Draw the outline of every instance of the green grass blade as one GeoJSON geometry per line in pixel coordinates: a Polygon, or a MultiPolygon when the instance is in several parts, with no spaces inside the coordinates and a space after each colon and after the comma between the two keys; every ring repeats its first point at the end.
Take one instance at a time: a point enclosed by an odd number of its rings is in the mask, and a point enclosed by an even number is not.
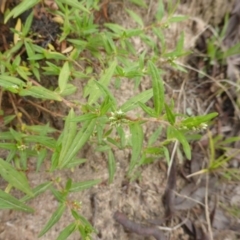
{"type": "Polygon", "coordinates": [[[41,1],[39,0],[24,0],[16,6],[6,17],[4,21],[6,23],[11,17],[15,17],[14,18],[18,16],[29,9],[33,7],[38,3],[41,1]]]}
{"type": "Polygon", "coordinates": [[[148,65],[151,77],[152,77],[153,93],[154,106],[155,110],[156,116],[159,116],[161,113],[164,107],[164,86],[163,81],[159,73],[157,68],[152,61],[148,61],[148,65]]]}
{"type": "Polygon", "coordinates": [[[69,191],[70,192],[77,192],[90,188],[95,185],[101,182],[101,180],[97,179],[95,180],[90,180],[76,183],[72,183],[72,185],[69,191]]]}
{"type": "Polygon", "coordinates": [[[165,105],[165,109],[168,121],[169,121],[171,125],[174,125],[175,123],[175,119],[176,119],[174,114],[171,109],[166,103],[165,105]]]}
{"type": "Polygon", "coordinates": [[[132,139],[132,154],[129,167],[128,174],[129,175],[130,175],[135,167],[138,163],[142,149],[143,143],[143,130],[141,125],[138,122],[133,124],[130,126],[130,130],[132,135],[131,141],[132,139]]]}
{"type": "Polygon", "coordinates": [[[62,230],[56,240],[65,240],[74,232],[76,228],[76,224],[74,223],[72,223],[70,224],[62,230]]]}
{"type": "Polygon", "coordinates": [[[64,4],[66,4],[72,7],[72,8],[81,10],[87,13],[90,13],[88,9],[84,7],[82,3],[76,0],[56,0],[64,4]]]}
{"type": "Polygon", "coordinates": [[[65,62],[62,68],[61,68],[58,80],[58,85],[60,89],[60,94],[64,91],[67,85],[68,80],[70,75],[70,70],[69,63],[67,62],[65,62]]]}
{"type": "Polygon", "coordinates": [[[61,101],[62,100],[61,96],[57,93],[49,90],[43,87],[39,86],[33,86],[25,89],[21,89],[19,92],[19,95],[22,96],[30,96],[36,98],[51,100],[61,101]]]}
{"type": "Polygon", "coordinates": [[[52,184],[52,182],[48,181],[48,182],[41,184],[36,187],[31,191],[33,191],[33,195],[35,196],[29,196],[27,195],[20,199],[21,202],[25,202],[39,195],[49,189],[49,188],[52,184]]]}
{"type": "Polygon", "coordinates": [[[172,139],[174,138],[176,139],[182,144],[183,150],[188,160],[192,159],[191,158],[191,148],[187,140],[186,141],[186,137],[178,130],[171,126],[169,126],[167,130],[167,137],[168,139],[172,139]]]}
{"type": "MultiPolygon", "coordinates": [[[[115,71],[117,65],[117,61],[115,60],[114,60],[106,71],[101,77],[99,81],[100,84],[107,87],[108,86],[115,71]]],[[[102,94],[102,91],[95,85],[97,84],[93,84],[91,88],[88,102],[90,105],[95,103],[102,94]]]]}
{"type": "Polygon", "coordinates": [[[123,112],[127,112],[137,107],[138,107],[139,102],[144,103],[148,101],[153,95],[153,91],[154,90],[150,89],[148,90],[147,90],[138,94],[138,95],[131,98],[123,104],[120,108],[123,112]]]}
{"type": "Polygon", "coordinates": [[[59,206],[57,209],[52,215],[50,219],[42,230],[39,234],[38,237],[44,236],[43,235],[47,232],[48,232],[51,227],[58,222],[63,214],[66,207],[65,203],[64,203],[60,205],[59,206]]]}
{"type": "Polygon", "coordinates": [[[18,210],[26,212],[34,212],[34,210],[23,203],[21,202],[17,199],[5,192],[1,190],[0,191],[0,209],[9,209],[18,210]]]}
{"type": "Polygon", "coordinates": [[[33,196],[33,193],[31,189],[30,188],[28,180],[23,172],[18,172],[12,165],[0,158],[0,175],[9,183],[14,187],[23,192],[31,196],[33,196]]]}
{"type": "Polygon", "coordinates": [[[86,121],[81,129],[77,134],[72,142],[72,143],[67,152],[59,167],[62,168],[66,166],[75,156],[77,153],[84,145],[87,141],[91,135],[95,127],[96,121],[96,119],[93,119],[89,121],[86,121]]]}
{"type": "Polygon", "coordinates": [[[62,133],[62,146],[59,158],[59,164],[61,164],[64,160],[69,149],[72,144],[74,139],[76,135],[77,129],[77,123],[72,120],[75,118],[75,114],[73,109],[72,109],[70,110],[65,122],[64,129],[62,133]]]}

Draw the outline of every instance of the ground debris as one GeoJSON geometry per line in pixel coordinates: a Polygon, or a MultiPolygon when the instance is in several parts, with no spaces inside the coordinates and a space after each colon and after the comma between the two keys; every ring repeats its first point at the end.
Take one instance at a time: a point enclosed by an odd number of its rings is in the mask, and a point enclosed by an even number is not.
{"type": "Polygon", "coordinates": [[[157,240],[166,240],[165,236],[164,235],[160,230],[155,227],[150,227],[139,224],[132,221],[128,219],[126,215],[118,211],[114,213],[114,219],[124,227],[130,231],[142,236],[152,236],[157,240]]]}

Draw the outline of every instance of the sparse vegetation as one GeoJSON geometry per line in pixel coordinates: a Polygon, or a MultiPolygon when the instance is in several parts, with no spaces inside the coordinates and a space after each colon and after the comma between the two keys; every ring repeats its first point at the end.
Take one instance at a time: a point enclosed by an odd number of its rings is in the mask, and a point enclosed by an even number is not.
{"type": "MultiPolygon", "coordinates": [[[[0,159],[0,175],[6,181],[5,189],[0,190],[0,208],[33,212],[27,201],[50,189],[59,204],[38,236],[43,236],[60,219],[64,212],[70,210],[73,217],[66,228],[61,231],[57,239],[65,239],[75,231],[79,231],[82,239],[91,239],[91,234],[96,231],[89,222],[79,211],[82,207],[80,202],[76,201],[71,193],[84,190],[100,183],[102,179],[95,179],[95,175],[87,181],[77,183],[73,178],[64,183],[58,177],[32,188],[27,176],[30,159],[34,159],[34,170],[41,175],[41,169],[54,175],[54,171],[75,171],[80,164],[89,164],[87,159],[79,158],[78,153],[87,144],[104,153],[108,160],[109,184],[113,183],[116,172],[116,162],[113,149],[131,149],[131,156],[126,174],[128,179],[133,180],[138,177],[142,166],[158,161],[165,161],[170,171],[176,149],[172,152],[172,145],[189,160],[191,160],[191,141],[200,139],[218,113],[197,116],[185,115],[176,111],[174,98],[170,100],[165,97],[164,66],[170,66],[177,71],[188,71],[177,60],[190,52],[184,49],[184,34],[181,35],[174,49],[168,49],[163,31],[173,23],[187,20],[186,16],[174,15],[177,5],[169,4],[167,10],[160,0],[154,22],[147,27],[138,14],[129,9],[125,9],[135,22],[136,27],[129,29],[114,23],[107,22],[103,24],[98,23],[99,18],[108,18],[106,10],[97,0],[67,1],[57,0],[53,1],[23,0],[12,9],[2,5],[5,23],[14,22],[14,26],[11,30],[13,38],[0,53],[0,121],[3,129],[0,133],[0,147],[8,152],[6,159],[0,159]],[[136,90],[145,78],[151,78],[151,87],[134,95],[120,104],[118,97],[114,93],[114,89],[120,87],[123,78],[133,82],[136,90]],[[41,32],[36,32],[37,16],[40,5],[42,14],[51,21],[55,30],[47,36],[40,36],[41,32]],[[44,118],[44,113],[64,121],[64,127],[58,129],[44,118]],[[146,138],[143,125],[151,122],[157,125],[155,131],[146,138]],[[138,51],[133,43],[133,39],[140,39],[150,51],[138,51]],[[57,112],[48,109],[48,105],[61,104],[63,111],[57,112]],[[80,83],[85,88],[78,99],[74,94],[79,90],[80,83]],[[15,196],[16,189],[22,193],[21,199],[15,196]],[[8,108],[14,109],[9,114],[8,108]]],[[[208,173],[220,168],[224,169],[225,164],[232,156],[223,155],[215,157],[215,147],[223,149],[229,141],[216,141],[210,136],[209,141],[209,166],[197,173],[208,173]]],[[[208,56],[212,64],[232,54],[236,48],[232,48],[223,54],[216,47],[214,37],[208,43],[208,56]]],[[[232,178],[236,173],[224,171],[223,176],[232,178]]],[[[144,1],[131,1],[144,8],[144,1]]],[[[239,140],[232,137],[232,141],[239,140]]]]}

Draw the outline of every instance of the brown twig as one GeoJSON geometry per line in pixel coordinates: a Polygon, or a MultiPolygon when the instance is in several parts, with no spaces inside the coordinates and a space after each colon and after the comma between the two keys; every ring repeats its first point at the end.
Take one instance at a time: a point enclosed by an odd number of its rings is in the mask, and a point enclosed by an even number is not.
{"type": "Polygon", "coordinates": [[[21,117],[21,113],[20,115],[14,101],[13,96],[9,91],[8,94],[8,95],[11,103],[14,110],[14,112],[20,124],[23,125],[23,124],[21,117]]]}
{"type": "Polygon", "coordinates": [[[126,215],[118,211],[114,213],[114,219],[119,223],[125,228],[132,232],[133,232],[141,236],[152,236],[157,240],[164,240],[166,239],[163,233],[158,229],[154,227],[150,227],[139,224],[132,221],[128,219],[126,215]]]}

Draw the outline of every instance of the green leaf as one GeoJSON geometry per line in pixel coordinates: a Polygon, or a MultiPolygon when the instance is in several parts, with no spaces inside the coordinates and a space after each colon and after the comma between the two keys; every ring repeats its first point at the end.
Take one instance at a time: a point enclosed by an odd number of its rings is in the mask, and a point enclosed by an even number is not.
{"type": "Polygon", "coordinates": [[[10,150],[17,150],[17,147],[15,143],[0,143],[0,148],[10,150]]]}
{"type": "Polygon", "coordinates": [[[141,102],[138,102],[139,105],[145,113],[147,113],[149,116],[154,117],[156,116],[154,109],[153,111],[152,109],[141,102]]]}
{"type": "Polygon", "coordinates": [[[121,109],[123,112],[127,112],[137,107],[139,103],[140,101],[140,103],[144,103],[148,101],[153,95],[153,90],[151,89],[144,91],[133,97],[126,101],[119,109],[121,109]]]}
{"type": "Polygon", "coordinates": [[[145,2],[144,0],[131,0],[129,1],[137,5],[138,6],[145,8],[147,8],[148,7],[145,2]]]}
{"type": "Polygon", "coordinates": [[[161,43],[161,51],[162,55],[165,53],[166,49],[166,42],[165,37],[162,30],[158,28],[153,28],[153,30],[154,34],[158,37],[161,43]]]}
{"type": "Polygon", "coordinates": [[[116,162],[112,151],[110,150],[109,149],[108,156],[108,165],[109,179],[109,183],[112,183],[113,181],[114,176],[116,169],[116,162]]]}
{"type": "Polygon", "coordinates": [[[111,103],[113,109],[116,109],[116,100],[112,94],[107,87],[100,83],[101,82],[94,81],[95,83],[102,92],[103,93],[110,99],[111,103]]]}
{"type": "MultiPolygon", "coordinates": [[[[115,71],[117,64],[117,62],[118,61],[114,60],[106,71],[101,77],[99,81],[100,84],[106,87],[108,86],[115,71]]],[[[98,100],[98,98],[102,96],[102,92],[96,84],[95,84],[91,87],[90,88],[89,93],[90,93],[88,102],[90,105],[94,103],[98,100]]]]}
{"type": "Polygon", "coordinates": [[[66,4],[70,6],[74,9],[78,9],[87,13],[90,13],[90,11],[82,5],[84,4],[76,0],[58,0],[58,2],[60,2],[64,4],[66,4]]]}
{"type": "Polygon", "coordinates": [[[82,191],[86,189],[90,188],[95,185],[101,182],[102,181],[98,179],[96,180],[90,180],[81,182],[73,183],[72,184],[72,185],[69,191],[72,192],[77,192],[82,191]]]}
{"type": "Polygon", "coordinates": [[[24,87],[27,84],[21,80],[17,78],[9,76],[1,75],[0,76],[0,86],[7,89],[11,89],[11,92],[15,93],[19,93],[18,92],[20,88],[20,87],[24,87]]]}
{"type": "Polygon", "coordinates": [[[115,103],[113,108],[113,105],[112,100],[110,100],[109,96],[106,96],[100,108],[100,115],[102,116],[106,114],[111,107],[112,107],[112,110],[115,111],[116,111],[116,105],[115,103]]]}
{"type": "Polygon", "coordinates": [[[164,15],[164,10],[165,12],[164,7],[164,5],[162,0],[159,0],[158,2],[158,6],[157,10],[156,17],[158,21],[162,20],[162,19],[164,15]]]}
{"type": "Polygon", "coordinates": [[[26,36],[28,33],[31,27],[33,18],[33,11],[31,11],[26,20],[24,24],[23,29],[22,31],[24,36],[26,36]]]}
{"type": "Polygon", "coordinates": [[[124,131],[122,126],[120,126],[116,128],[117,132],[118,133],[120,137],[121,149],[123,149],[125,147],[126,141],[125,131],[124,131]]]}
{"type": "Polygon", "coordinates": [[[30,213],[34,212],[34,210],[21,202],[17,199],[5,192],[1,190],[0,191],[0,209],[9,209],[18,210],[26,212],[30,212],[30,213]]]}
{"type": "Polygon", "coordinates": [[[42,184],[39,185],[32,190],[33,192],[33,196],[29,196],[27,195],[20,199],[21,202],[25,202],[33,198],[34,198],[47,190],[52,184],[53,183],[49,181],[47,182],[46,182],[42,184]]]}
{"type": "Polygon", "coordinates": [[[14,187],[23,192],[31,196],[33,196],[33,193],[29,185],[28,180],[23,172],[18,172],[12,165],[0,158],[0,173],[3,178],[4,179],[14,187]]]}
{"type": "Polygon", "coordinates": [[[186,20],[190,17],[186,16],[182,15],[183,16],[179,15],[177,16],[175,16],[171,17],[168,21],[170,22],[168,23],[181,22],[186,20]]]}
{"type": "Polygon", "coordinates": [[[70,189],[72,185],[72,179],[69,178],[67,181],[65,188],[66,189],[64,190],[68,192],[70,189]]]}
{"type": "Polygon", "coordinates": [[[151,77],[152,77],[153,91],[153,95],[154,105],[156,116],[159,116],[161,113],[163,109],[164,105],[164,86],[163,81],[159,73],[157,68],[152,61],[148,61],[148,65],[151,77]]]}
{"type": "Polygon", "coordinates": [[[72,120],[75,118],[75,114],[73,109],[70,110],[65,122],[64,127],[62,134],[62,138],[61,143],[62,141],[62,147],[59,158],[59,164],[61,164],[64,160],[70,147],[72,144],[77,132],[77,123],[72,120]]]}
{"type": "Polygon", "coordinates": [[[165,147],[163,147],[164,155],[166,160],[169,166],[170,163],[170,155],[168,149],[165,147]]]}
{"type": "Polygon", "coordinates": [[[114,23],[104,23],[104,26],[108,28],[112,31],[118,34],[122,34],[125,30],[126,29],[122,26],[114,23]]]}
{"type": "Polygon", "coordinates": [[[138,160],[139,160],[143,145],[143,130],[141,125],[139,125],[141,124],[137,122],[130,125],[130,130],[132,135],[131,139],[132,143],[132,154],[129,167],[128,174],[129,175],[130,175],[137,164],[138,164],[138,160]]]}
{"type": "Polygon", "coordinates": [[[65,62],[62,68],[61,68],[58,80],[58,85],[60,89],[60,94],[64,91],[67,85],[68,80],[70,75],[70,70],[69,63],[67,62],[65,62]]]}
{"type": "Polygon", "coordinates": [[[62,97],[71,95],[77,91],[77,87],[72,84],[66,84],[65,88],[60,94],[62,97]]]}
{"type": "Polygon", "coordinates": [[[22,96],[29,96],[37,98],[52,100],[60,101],[62,100],[61,96],[57,93],[49,90],[43,87],[39,86],[34,86],[24,89],[22,89],[19,91],[19,95],[22,96]]]}
{"type": "Polygon", "coordinates": [[[70,224],[62,230],[57,238],[57,240],[66,240],[76,229],[76,223],[72,223],[70,224]]]}
{"type": "Polygon", "coordinates": [[[77,134],[72,142],[71,146],[69,146],[69,148],[63,159],[62,158],[59,166],[61,169],[67,165],[73,159],[77,153],[84,145],[91,135],[95,127],[96,121],[96,119],[93,119],[89,121],[86,121],[81,129],[77,134]]]}
{"type": "Polygon", "coordinates": [[[131,10],[127,9],[126,10],[133,20],[137,23],[142,27],[144,27],[144,24],[142,18],[137,14],[131,10]]]}
{"type": "Polygon", "coordinates": [[[44,236],[43,235],[47,232],[48,232],[51,227],[58,222],[63,214],[66,207],[65,203],[64,203],[60,205],[59,205],[58,209],[53,213],[50,219],[42,230],[39,234],[38,237],[44,236]]]}
{"type": "Polygon", "coordinates": [[[187,141],[185,136],[178,130],[171,126],[168,126],[167,133],[167,138],[170,139],[176,139],[182,144],[184,152],[188,160],[192,159],[191,158],[191,148],[188,142],[187,141]]]}
{"type": "Polygon", "coordinates": [[[157,128],[154,132],[149,138],[148,142],[148,146],[150,146],[154,144],[156,142],[160,135],[162,131],[162,127],[161,126],[157,128]]]}
{"type": "Polygon", "coordinates": [[[97,115],[93,113],[87,113],[85,114],[80,116],[74,117],[73,117],[71,121],[76,122],[83,122],[87,120],[91,120],[98,117],[97,116],[97,115]]]}
{"type": "Polygon", "coordinates": [[[176,54],[178,55],[182,53],[184,49],[183,50],[184,46],[184,32],[182,32],[177,42],[176,50],[176,54]]]}
{"type": "Polygon", "coordinates": [[[56,189],[52,186],[50,186],[50,189],[52,193],[56,199],[59,203],[63,203],[66,202],[67,195],[62,191],[61,192],[56,189]]]}
{"type": "Polygon", "coordinates": [[[161,155],[163,154],[163,149],[160,147],[149,147],[144,150],[144,151],[146,154],[161,155]]]}
{"type": "Polygon", "coordinates": [[[219,114],[217,113],[211,113],[203,116],[199,116],[189,117],[188,118],[181,121],[181,126],[193,127],[197,127],[198,126],[202,123],[205,123],[211,120],[217,116],[219,114]]]}
{"type": "Polygon", "coordinates": [[[58,52],[54,52],[49,50],[44,49],[42,52],[45,58],[47,59],[62,60],[66,61],[67,59],[68,58],[64,55],[58,52]]]}
{"type": "Polygon", "coordinates": [[[25,12],[29,9],[33,7],[41,1],[39,0],[24,0],[20,3],[16,6],[16,7],[11,10],[11,11],[6,17],[4,21],[5,24],[11,17],[15,18],[21,14],[25,12]]]}
{"type": "Polygon", "coordinates": [[[167,118],[171,125],[174,125],[175,123],[175,116],[172,111],[170,107],[166,104],[165,103],[165,107],[167,118]]]}
{"type": "Polygon", "coordinates": [[[86,159],[73,159],[73,161],[71,161],[64,167],[67,168],[73,168],[82,164],[83,163],[84,163],[88,160],[86,159]]]}

